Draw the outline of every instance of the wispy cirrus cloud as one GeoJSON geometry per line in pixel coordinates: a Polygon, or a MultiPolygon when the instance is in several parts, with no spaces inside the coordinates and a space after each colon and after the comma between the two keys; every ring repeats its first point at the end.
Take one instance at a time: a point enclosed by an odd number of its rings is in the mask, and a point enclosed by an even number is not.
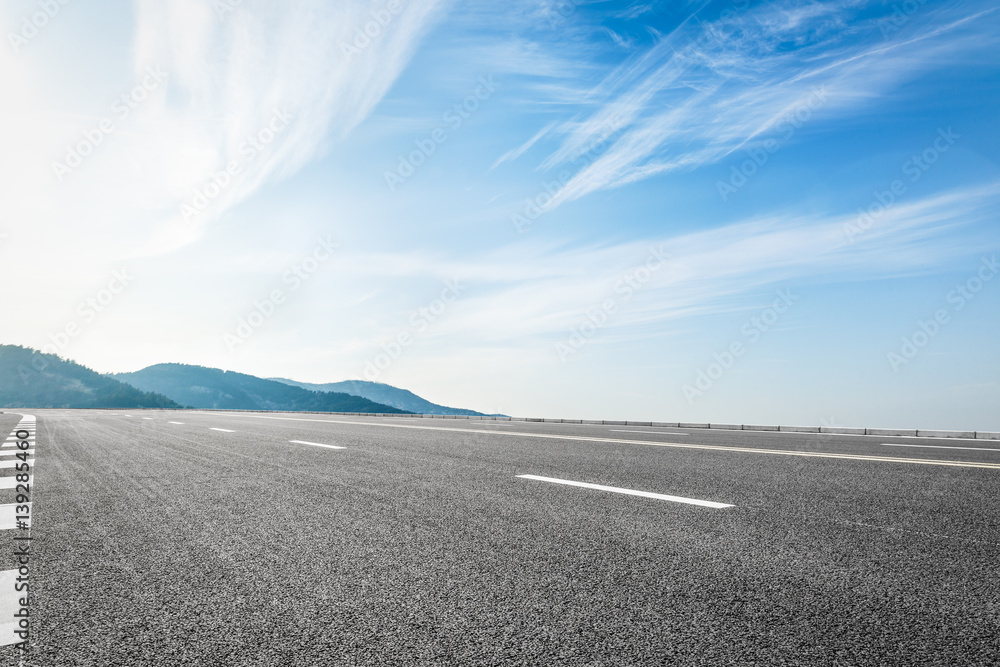
{"type": "Polygon", "coordinates": [[[886,36],[879,21],[886,17],[859,19],[860,2],[798,3],[765,3],[712,22],[699,21],[695,14],[646,50],[618,66],[590,92],[586,111],[554,128],[551,134],[562,135],[560,143],[540,164],[544,170],[571,163],[600,143],[606,150],[583,166],[552,200],[552,207],[598,190],[616,187],[665,172],[712,164],[772,131],[807,104],[827,120],[878,102],[878,97],[920,72],[960,53],[989,48],[992,33],[997,25],[997,12],[991,10],[963,14],[960,8],[927,9],[928,16],[886,36]]]}
{"type": "Polygon", "coordinates": [[[491,168],[491,170],[505,163],[515,160],[537,143],[541,139],[554,127],[555,123],[550,123],[541,129],[533,136],[523,144],[510,150],[495,161],[491,168]]]}
{"type": "MultiPolygon", "coordinates": [[[[666,235],[612,245],[565,247],[548,240],[494,250],[468,258],[450,258],[431,253],[386,253],[343,257],[335,270],[345,277],[370,276],[372,280],[434,283],[457,277],[469,288],[459,304],[426,337],[448,337],[492,346],[508,344],[525,350],[569,329],[589,310],[615,294],[615,285],[622,276],[642,264],[653,247],[670,259],[615,317],[606,330],[617,340],[641,339],[688,318],[745,307],[747,295],[772,286],[817,282],[847,283],[939,272],[946,266],[959,264],[981,252],[995,252],[1000,246],[995,238],[984,238],[984,224],[1000,213],[1000,182],[989,182],[897,204],[886,211],[858,238],[848,228],[858,225],[858,213],[807,215],[779,211],[716,228],[674,236],[666,235]]],[[[393,331],[392,321],[404,322],[409,311],[380,310],[386,330],[393,331]]]]}
{"type": "Polygon", "coordinates": [[[137,71],[151,62],[159,63],[172,74],[169,102],[160,109],[161,117],[152,120],[160,127],[173,128],[175,135],[160,143],[153,159],[165,172],[162,180],[173,185],[172,195],[182,201],[231,160],[237,159],[248,138],[268,127],[276,111],[287,112],[293,119],[213,203],[212,212],[216,216],[265,184],[290,175],[335,144],[370,114],[408,63],[423,35],[443,11],[446,2],[405,3],[397,13],[366,2],[325,3],[315,0],[288,7],[264,3],[243,3],[218,16],[212,4],[190,0],[166,4],[147,0],[136,1],[135,64],[137,71]]]}
{"type": "MultiPolygon", "coordinates": [[[[133,257],[170,251],[201,238],[206,226],[266,186],[287,178],[332,149],[372,112],[407,66],[427,31],[447,12],[447,0],[399,4],[394,14],[383,4],[350,0],[334,3],[310,0],[287,6],[249,0],[239,3],[180,0],[168,3],[135,0],[132,24],[119,23],[103,37],[131,56],[131,68],[91,68],[85,86],[42,87],[63,75],[53,68],[52,49],[62,48],[53,42],[12,55],[9,50],[0,54],[0,81],[18,103],[4,111],[5,120],[20,127],[20,138],[9,147],[2,172],[21,184],[5,193],[5,210],[12,219],[24,221],[27,237],[72,216],[81,239],[67,241],[65,248],[86,246],[85,230],[102,230],[108,239],[96,256],[133,257]],[[117,124],[70,174],[57,179],[51,167],[105,116],[117,124]],[[132,89],[151,67],[162,81],[122,120],[111,110],[114,98],[132,89]],[[220,176],[232,162],[238,163],[239,173],[220,176]]],[[[64,20],[57,29],[73,32],[75,24],[64,20]]]]}

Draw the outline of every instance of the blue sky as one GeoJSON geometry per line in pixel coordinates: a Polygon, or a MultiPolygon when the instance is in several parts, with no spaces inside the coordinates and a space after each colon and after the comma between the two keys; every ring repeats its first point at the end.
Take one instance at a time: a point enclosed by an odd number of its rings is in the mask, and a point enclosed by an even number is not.
{"type": "Polygon", "coordinates": [[[984,2],[446,2],[271,2],[208,0],[66,3],[15,0],[0,9],[6,42],[0,53],[5,148],[0,159],[0,258],[6,270],[0,340],[49,350],[109,373],[174,361],[315,382],[370,378],[407,388],[436,402],[524,416],[1000,429],[1000,279],[995,280],[1000,202],[997,35],[1000,11],[984,2]]]}

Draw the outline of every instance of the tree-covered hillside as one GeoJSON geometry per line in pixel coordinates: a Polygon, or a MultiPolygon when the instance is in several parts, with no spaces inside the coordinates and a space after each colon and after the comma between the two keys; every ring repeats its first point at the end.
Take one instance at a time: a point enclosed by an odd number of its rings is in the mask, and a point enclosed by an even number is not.
{"type": "Polygon", "coordinates": [[[155,393],[145,392],[111,377],[100,374],[75,362],[20,346],[0,345],[0,406],[12,408],[177,408],[181,406],[165,396],[155,393]]]}

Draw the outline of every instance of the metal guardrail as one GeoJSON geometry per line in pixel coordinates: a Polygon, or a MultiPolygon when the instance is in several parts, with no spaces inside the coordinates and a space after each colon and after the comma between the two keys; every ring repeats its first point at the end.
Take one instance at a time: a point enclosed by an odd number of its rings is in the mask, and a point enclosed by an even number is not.
{"type": "MultiPolygon", "coordinates": [[[[748,431],[880,436],[953,438],[987,440],[1000,440],[1000,432],[854,427],[827,426],[760,425],[699,422],[663,422],[655,421],[567,419],[474,415],[459,415],[341,412],[216,409],[195,409],[204,412],[288,413],[345,416],[353,416],[443,419],[459,419],[483,421],[494,421],[634,426],[721,430],[739,430],[748,431]]],[[[122,410],[122,408],[94,408],[105,410],[122,410]]],[[[135,412],[142,409],[129,409],[135,412]]]]}

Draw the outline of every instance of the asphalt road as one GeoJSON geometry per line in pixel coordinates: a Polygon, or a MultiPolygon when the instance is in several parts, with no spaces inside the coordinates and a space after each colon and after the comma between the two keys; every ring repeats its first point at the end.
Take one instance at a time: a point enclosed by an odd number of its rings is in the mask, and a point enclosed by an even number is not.
{"type": "MultiPolygon", "coordinates": [[[[665,428],[250,413],[47,411],[39,411],[32,494],[31,647],[23,656],[13,647],[0,648],[0,664],[54,667],[65,665],[929,665],[996,665],[1000,660],[1000,442],[669,429],[665,428]],[[727,505],[722,508],[526,478],[522,474],[727,505]]],[[[0,414],[0,426],[9,434],[20,417],[0,414]]]]}

